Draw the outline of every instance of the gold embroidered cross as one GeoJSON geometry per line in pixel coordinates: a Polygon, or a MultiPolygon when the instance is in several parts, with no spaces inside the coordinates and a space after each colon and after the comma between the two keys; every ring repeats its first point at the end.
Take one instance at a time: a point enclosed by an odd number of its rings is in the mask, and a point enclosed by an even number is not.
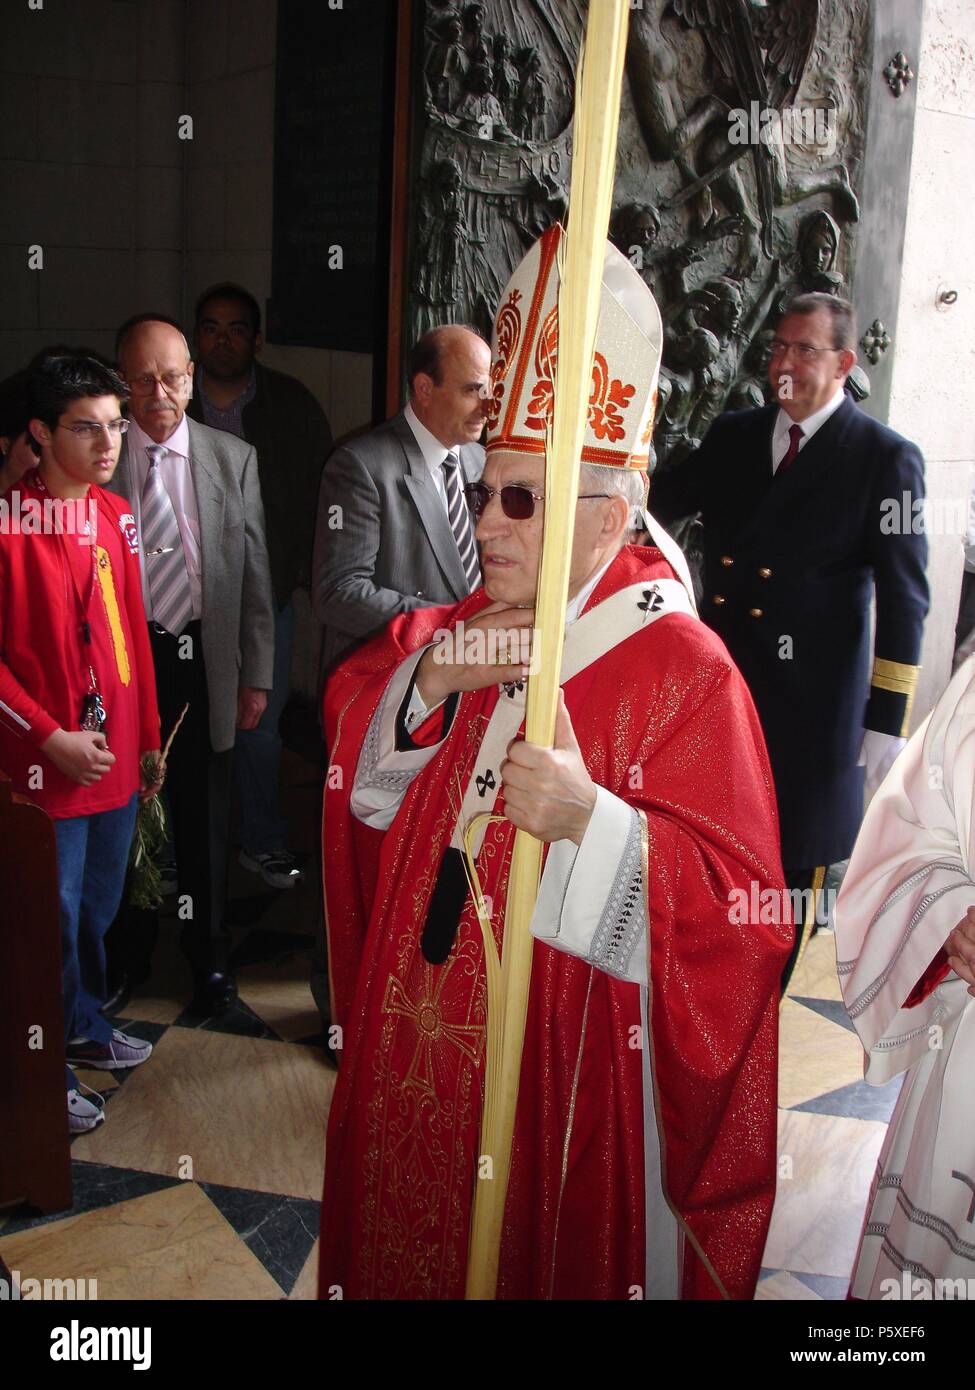
{"type": "Polygon", "coordinates": [[[423,968],[424,979],[420,996],[415,1002],[411,1000],[402,982],[393,975],[388,978],[383,1004],[383,1012],[408,1018],[415,1024],[418,1034],[417,1045],[405,1078],[407,1084],[412,1083],[429,1093],[434,1094],[432,1059],[434,1047],[448,1043],[475,1065],[479,1065],[484,1045],[484,1025],[452,1022],[445,1018],[441,998],[446,980],[455,961],[451,956],[444,965],[435,968],[425,962],[423,968]]]}

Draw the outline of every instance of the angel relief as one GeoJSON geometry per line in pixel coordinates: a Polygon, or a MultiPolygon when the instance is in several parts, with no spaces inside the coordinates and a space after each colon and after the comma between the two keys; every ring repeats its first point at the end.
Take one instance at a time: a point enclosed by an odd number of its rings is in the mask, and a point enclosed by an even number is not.
{"type": "MultiPolygon", "coordinates": [[[[799,288],[849,294],[853,284],[859,204],[850,179],[862,167],[870,76],[862,57],[868,50],[870,0],[637,0],[631,5],[611,238],[651,288],[661,309],[668,344],[659,389],[652,460],[664,467],[680,462],[719,412],[764,400],[768,334],[785,301],[799,288]]],[[[527,327],[529,304],[499,306],[510,272],[542,229],[564,219],[571,151],[573,79],[587,0],[424,0],[422,137],[409,331],[414,338],[438,322],[468,322],[499,336],[485,410],[492,424],[511,405],[514,341],[527,327]]],[[[610,446],[619,438],[633,392],[596,365],[590,402],[589,437],[610,446]]],[[[548,332],[517,404],[526,434],[540,442],[553,412],[553,374],[548,332]]]]}
{"type": "MultiPolygon", "coordinates": [[[[715,200],[740,222],[741,238],[735,272],[746,278],[756,270],[761,253],[772,258],[774,211],[821,193],[831,194],[840,220],[857,221],[860,209],[843,163],[803,170],[788,165],[782,138],[783,114],[794,103],[815,46],[822,0],[655,0],[632,12],[627,60],[636,116],[652,160],[675,163],[682,184],[665,205],[669,210],[691,204],[699,230],[716,220],[715,200]],[[687,111],[680,81],[680,60],[689,30],[698,36],[707,56],[712,94],[695,101],[687,111]],[[740,143],[737,125],[728,116],[754,110],[763,114],[762,138],[740,143]],[[751,163],[753,178],[746,182],[743,167],[751,163]]],[[[827,117],[836,117],[829,96],[816,99],[827,117]]],[[[828,118],[822,124],[827,130],[834,123],[828,118]]]]}

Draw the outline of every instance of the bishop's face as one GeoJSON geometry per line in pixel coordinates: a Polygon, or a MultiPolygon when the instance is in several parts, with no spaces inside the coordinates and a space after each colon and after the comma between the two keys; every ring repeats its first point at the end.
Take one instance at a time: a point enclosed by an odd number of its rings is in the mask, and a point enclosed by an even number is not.
{"type": "MultiPolygon", "coordinates": [[[[517,484],[544,498],[545,488],[544,460],[539,457],[497,454],[487,460],[482,480],[494,492],[481,515],[476,530],[485,589],[490,599],[525,608],[535,604],[541,550],[545,502],[536,500],[533,515],[521,521],[506,517],[498,494],[503,486],[517,484]]],[[[614,499],[590,496],[577,507],[567,596],[573,597],[619,545],[609,514],[614,499]]]]}

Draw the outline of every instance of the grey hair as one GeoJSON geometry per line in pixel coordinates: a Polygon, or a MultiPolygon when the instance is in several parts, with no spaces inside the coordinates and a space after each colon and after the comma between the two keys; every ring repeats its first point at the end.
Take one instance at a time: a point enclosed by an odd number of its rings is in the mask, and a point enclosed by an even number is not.
{"type": "Polygon", "coordinates": [[[641,470],[607,466],[582,462],[580,468],[580,493],[608,493],[621,495],[630,507],[628,526],[631,533],[641,527],[640,514],[646,505],[648,486],[647,474],[641,470]]]}

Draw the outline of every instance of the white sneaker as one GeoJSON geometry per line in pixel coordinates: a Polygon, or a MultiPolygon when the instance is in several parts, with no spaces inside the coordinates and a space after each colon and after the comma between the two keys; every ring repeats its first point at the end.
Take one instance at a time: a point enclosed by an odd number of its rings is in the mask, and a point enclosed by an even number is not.
{"type": "Polygon", "coordinates": [[[152,1045],[144,1040],[128,1035],[117,1029],[113,1029],[112,1043],[101,1043],[86,1039],[75,1039],[68,1043],[66,1050],[66,1060],[69,1065],[104,1070],[118,1070],[134,1067],[147,1060],[152,1051],[152,1045]]]}
{"type": "Polygon", "coordinates": [[[104,1121],[104,1098],[98,1093],[79,1084],[79,1088],[70,1089],[67,1093],[68,1124],[70,1133],[83,1133],[92,1130],[104,1121]],[[88,1093],[85,1097],[81,1093],[82,1088],[88,1093]]]}

